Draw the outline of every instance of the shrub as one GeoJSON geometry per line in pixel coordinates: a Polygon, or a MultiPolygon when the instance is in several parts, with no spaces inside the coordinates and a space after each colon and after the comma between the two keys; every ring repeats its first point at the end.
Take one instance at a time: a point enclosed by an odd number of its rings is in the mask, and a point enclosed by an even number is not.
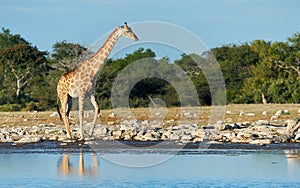
{"type": "Polygon", "coordinates": [[[19,104],[4,104],[6,105],[1,105],[0,107],[0,111],[8,112],[11,111],[20,111],[22,108],[23,107],[19,104]]]}

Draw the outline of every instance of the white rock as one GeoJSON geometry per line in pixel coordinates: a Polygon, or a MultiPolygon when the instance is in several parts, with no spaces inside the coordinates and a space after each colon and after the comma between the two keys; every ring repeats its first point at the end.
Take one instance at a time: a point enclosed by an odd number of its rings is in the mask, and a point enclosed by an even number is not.
{"type": "Polygon", "coordinates": [[[112,118],[116,117],[116,115],[113,111],[112,113],[108,115],[108,116],[112,118]]]}
{"type": "Polygon", "coordinates": [[[234,137],[229,141],[232,143],[240,143],[242,141],[238,139],[239,138],[234,137]]]}
{"type": "Polygon", "coordinates": [[[269,122],[266,120],[259,120],[258,119],[257,124],[262,125],[267,125],[269,122]]]}
{"type": "Polygon", "coordinates": [[[105,136],[107,137],[103,137],[102,140],[106,141],[111,139],[110,138],[109,136],[105,136]]]}
{"type": "Polygon", "coordinates": [[[199,126],[196,124],[193,124],[189,125],[189,128],[193,127],[191,128],[197,128],[199,126]]]}
{"type": "Polygon", "coordinates": [[[50,117],[54,117],[58,116],[58,112],[53,112],[53,113],[48,116],[50,117]]]}
{"type": "Polygon", "coordinates": [[[115,122],[114,121],[110,121],[106,123],[108,124],[107,125],[111,126],[115,124],[115,122]]]}
{"type": "Polygon", "coordinates": [[[226,111],[226,114],[232,114],[232,112],[230,111],[226,111]]]}
{"type": "Polygon", "coordinates": [[[20,144],[27,143],[33,143],[40,142],[41,138],[39,137],[24,137],[19,140],[14,142],[15,143],[22,143],[20,144]]]}
{"type": "Polygon", "coordinates": [[[256,115],[253,113],[248,113],[245,115],[253,117],[256,115]]]}
{"type": "Polygon", "coordinates": [[[276,116],[279,118],[282,113],[282,110],[280,110],[276,112],[275,115],[276,116]]]}
{"type": "Polygon", "coordinates": [[[189,117],[193,115],[192,112],[184,112],[183,115],[189,117]]]}
{"type": "Polygon", "coordinates": [[[286,130],[284,129],[277,129],[276,132],[277,133],[280,135],[282,135],[286,133],[286,130]]]}
{"type": "Polygon", "coordinates": [[[161,113],[158,112],[154,115],[158,116],[161,116],[161,113]]]}
{"type": "Polygon", "coordinates": [[[189,133],[188,135],[184,135],[179,139],[185,141],[189,141],[193,138],[192,137],[189,133]]]}
{"type": "Polygon", "coordinates": [[[263,115],[268,115],[268,112],[267,111],[263,111],[262,114],[263,115]]]}
{"type": "Polygon", "coordinates": [[[130,135],[126,134],[125,133],[124,140],[132,140],[132,137],[130,135]]]}
{"type": "Polygon", "coordinates": [[[105,127],[102,127],[95,129],[94,132],[95,135],[104,136],[108,133],[108,129],[105,127]]]}
{"type": "Polygon", "coordinates": [[[14,142],[14,140],[9,136],[4,136],[6,137],[2,136],[0,140],[2,141],[0,142],[14,142]]]}
{"type": "Polygon", "coordinates": [[[180,139],[179,135],[172,133],[174,134],[171,134],[169,139],[172,140],[179,140],[180,139]]]}
{"type": "Polygon", "coordinates": [[[179,126],[174,126],[173,125],[172,130],[176,130],[180,129],[179,126]]]}
{"type": "Polygon", "coordinates": [[[194,138],[193,142],[203,142],[203,138],[202,138],[196,137],[198,138],[194,138]]]}
{"type": "Polygon", "coordinates": [[[115,131],[112,133],[115,138],[116,139],[120,139],[120,138],[122,134],[123,133],[119,130],[115,131]]]}
{"type": "Polygon", "coordinates": [[[155,129],[161,129],[162,127],[162,125],[153,124],[149,126],[152,128],[155,129]]]}
{"type": "Polygon", "coordinates": [[[58,136],[56,135],[54,135],[50,137],[49,138],[50,141],[54,141],[58,140],[58,136]]]}
{"type": "Polygon", "coordinates": [[[227,118],[226,121],[226,122],[230,123],[233,122],[233,119],[231,118],[227,118]]]}
{"type": "Polygon", "coordinates": [[[67,138],[64,136],[58,136],[57,141],[61,142],[66,140],[67,138]]]}
{"type": "MultiPolygon", "coordinates": [[[[141,136],[143,136],[141,132],[140,132],[132,138],[134,139],[132,140],[141,141],[143,140],[143,137],[141,136]]],[[[126,136],[125,135],[125,137],[126,137],[126,136]]],[[[125,138],[124,137],[124,139],[125,139],[125,138]]]]}
{"type": "Polygon", "coordinates": [[[93,141],[86,141],[85,140],[84,145],[98,145],[100,143],[93,141]]]}
{"type": "Polygon", "coordinates": [[[294,139],[296,140],[300,140],[300,132],[299,130],[294,139]]]}
{"type": "Polygon", "coordinates": [[[246,113],[244,111],[240,111],[240,115],[238,116],[242,116],[246,113]]]}
{"type": "Polygon", "coordinates": [[[258,140],[253,140],[249,142],[249,144],[253,144],[266,145],[271,143],[271,140],[267,139],[260,139],[258,140]]]}
{"type": "Polygon", "coordinates": [[[169,120],[168,119],[166,123],[169,124],[174,123],[176,121],[173,119],[169,120]]]}
{"type": "Polygon", "coordinates": [[[236,137],[236,138],[241,140],[242,139],[248,139],[252,137],[252,133],[243,132],[239,132],[236,137]]]}
{"type": "Polygon", "coordinates": [[[220,126],[224,123],[223,122],[222,120],[218,120],[217,123],[218,126],[220,126]]]}
{"type": "Polygon", "coordinates": [[[149,125],[149,120],[144,120],[144,122],[143,120],[141,124],[144,125],[149,125]]]}
{"type": "Polygon", "coordinates": [[[162,137],[164,139],[169,139],[171,135],[172,134],[170,130],[163,132],[162,137]]]}
{"type": "Polygon", "coordinates": [[[272,116],[271,119],[271,120],[275,120],[278,119],[278,116],[274,115],[276,116],[272,116]]]}
{"type": "Polygon", "coordinates": [[[286,134],[292,136],[290,137],[294,137],[296,135],[300,135],[300,123],[297,123],[299,122],[293,119],[290,120],[288,120],[286,121],[287,125],[286,130],[285,129],[286,134]]]}

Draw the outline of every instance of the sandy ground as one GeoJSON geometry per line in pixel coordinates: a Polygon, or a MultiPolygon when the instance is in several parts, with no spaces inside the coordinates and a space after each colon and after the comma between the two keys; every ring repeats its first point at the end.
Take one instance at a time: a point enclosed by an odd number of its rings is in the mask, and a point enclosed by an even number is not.
{"type": "MultiPolygon", "coordinates": [[[[222,121],[227,123],[244,122],[252,122],[260,120],[266,120],[271,123],[278,124],[282,124],[288,119],[298,118],[300,114],[297,112],[300,108],[300,104],[270,104],[266,105],[258,104],[239,104],[237,105],[227,105],[224,111],[225,112],[224,117],[222,121]],[[289,111],[283,114],[279,118],[271,119],[278,111],[289,111]],[[265,111],[268,113],[265,115],[261,114],[265,111]]],[[[32,126],[40,124],[55,125],[63,125],[55,111],[46,111],[44,112],[0,112],[0,127],[12,126],[16,127],[21,126],[32,126]]],[[[181,118],[177,114],[197,110],[194,108],[166,108],[166,115],[163,122],[170,120],[177,120],[181,118]]],[[[147,120],[151,115],[151,109],[147,108],[139,108],[135,109],[130,109],[133,116],[127,118],[135,118],[139,120],[147,120]]],[[[199,107],[199,125],[207,125],[211,114],[211,107],[199,107]]],[[[111,121],[118,121],[118,113],[115,118],[109,116],[114,110],[101,110],[101,116],[96,122],[104,124],[111,121]]],[[[78,118],[77,111],[73,111],[71,114],[72,118],[71,123],[78,123],[78,118]]],[[[84,121],[87,122],[91,122],[93,117],[91,110],[86,110],[86,113],[90,113],[92,115],[85,116],[84,121]]]]}

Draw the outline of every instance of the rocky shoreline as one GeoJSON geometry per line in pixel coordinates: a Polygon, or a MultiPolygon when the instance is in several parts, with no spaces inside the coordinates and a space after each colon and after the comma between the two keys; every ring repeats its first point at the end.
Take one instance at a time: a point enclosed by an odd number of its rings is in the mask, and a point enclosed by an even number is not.
{"type": "MultiPolygon", "coordinates": [[[[210,141],[214,143],[233,143],[252,144],[265,145],[273,143],[300,142],[300,119],[290,119],[280,124],[273,124],[265,120],[261,120],[253,122],[232,123],[230,124],[219,122],[215,125],[206,126],[202,126],[195,124],[183,124],[177,125],[175,121],[168,121],[166,125],[158,125],[154,124],[148,120],[124,120],[116,122],[112,121],[105,124],[97,124],[92,139],[86,135],[84,144],[94,144],[93,139],[104,140],[112,140],[155,141],[172,141],[182,143],[194,143],[206,141],[210,141]]],[[[40,124],[32,126],[25,126],[19,127],[9,126],[0,128],[0,142],[8,142],[14,145],[47,141],[57,141],[61,142],[61,145],[65,145],[69,142],[76,142],[79,130],[78,125],[73,125],[72,130],[73,140],[68,140],[63,125],[56,125],[49,123],[51,124],[40,124]]]]}

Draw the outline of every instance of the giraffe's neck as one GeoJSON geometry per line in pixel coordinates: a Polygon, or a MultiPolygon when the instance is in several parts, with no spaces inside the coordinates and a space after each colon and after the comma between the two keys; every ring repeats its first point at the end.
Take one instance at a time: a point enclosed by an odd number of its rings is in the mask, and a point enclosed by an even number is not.
{"type": "Polygon", "coordinates": [[[97,61],[98,64],[103,64],[106,60],[110,53],[112,49],[121,35],[119,32],[118,28],[116,28],[110,35],[103,45],[102,46],[92,57],[92,59],[97,61]]]}
{"type": "Polygon", "coordinates": [[[121,35],[118,30],[118,28],[116,28],[110,35],[100,49],[91,57],[82,64],[81,67],[85,67],[86,64],[89,69],[93,69],[95,71],[92,71],[96,74],[101,67],[102,67],[109,55],[112,49],[121,35]]]}

